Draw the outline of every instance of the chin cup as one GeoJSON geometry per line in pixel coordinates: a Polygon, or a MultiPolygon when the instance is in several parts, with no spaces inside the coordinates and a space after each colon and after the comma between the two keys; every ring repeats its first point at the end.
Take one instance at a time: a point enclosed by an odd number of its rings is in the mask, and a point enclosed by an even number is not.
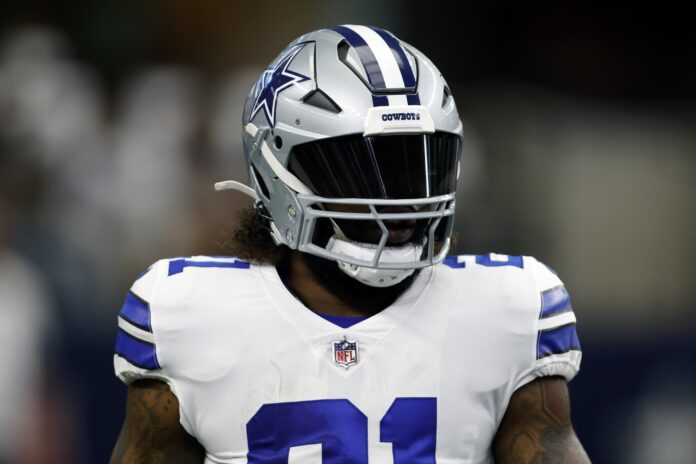
{"type": "MultiPolygon", "coordinates": [[[[337,261],[339,268],[348,275],[364,284],[374,287],[388,287],[398,284],[413,273],[416,269],[383,269],[364,267],[339,261],[337,261]]],[[[330,251],[350,257],[369,261],[373,260],[378,249],[378,245],[348,241],[334,236],[329,241],[326,248],[330,251]]],[[[419,262],[424,246],[413,243],[394,247],[384,247],[380,256],[379,263],[388,263],[419,262]]]]}

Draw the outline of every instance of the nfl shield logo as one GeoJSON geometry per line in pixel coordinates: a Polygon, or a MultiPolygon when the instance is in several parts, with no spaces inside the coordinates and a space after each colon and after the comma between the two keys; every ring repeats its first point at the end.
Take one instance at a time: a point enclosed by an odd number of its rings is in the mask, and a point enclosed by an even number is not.
{"type": "Polygon", "coordinates": [[[333,342],[333,346],[334,360],[337,364],[343,366],[346,370],[351,366],[356,364],[358,360],[358,342],[354,340],[348,340],[344,337],[342,341],[333,342]]]}

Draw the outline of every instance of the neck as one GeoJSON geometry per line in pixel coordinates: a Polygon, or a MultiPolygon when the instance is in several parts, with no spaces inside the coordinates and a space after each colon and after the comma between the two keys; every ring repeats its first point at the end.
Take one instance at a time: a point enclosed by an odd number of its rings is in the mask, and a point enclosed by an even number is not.
{"type": "Polygon", "coordinates": [[[371,287],[363,284],[348,276],[339,269],[336,262],[320,258],[293,250],[285,261],[278,266],[278,271],[284,278],[286,286],[312,311],[325,314],[339,316],[359,316],[368,317],[380,311],[393,303],[410,285],[416,273],[395,286],[383,288],[371,287]]]}

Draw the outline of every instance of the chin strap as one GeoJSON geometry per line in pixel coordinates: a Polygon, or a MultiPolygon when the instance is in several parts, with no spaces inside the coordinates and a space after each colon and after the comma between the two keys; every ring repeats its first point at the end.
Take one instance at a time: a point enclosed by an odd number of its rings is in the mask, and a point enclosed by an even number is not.
{"type": "MultiPolygon", "coordinates": [[[[364,284],[374,287],[388,287],[398,284],[413,273],[416,269],[383,269],[363,267],[343,262],[337,261],[339,268],[348,275],[364,284]]],[[[372,261],[377,249],[377,245],[361,244],[334,236],[329,241],[326,249],[350,257],[372,261]]],[[[380,256],[380,263],[415,262],[419,260],[423,249],[423,245],[408,244],[397,247],[385,247],[380,256]]]]}

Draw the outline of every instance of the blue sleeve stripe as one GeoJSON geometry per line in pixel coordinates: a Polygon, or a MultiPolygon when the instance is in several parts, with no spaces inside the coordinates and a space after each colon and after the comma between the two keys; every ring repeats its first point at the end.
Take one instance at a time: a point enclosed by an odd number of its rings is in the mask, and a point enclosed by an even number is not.
{"type": "Polygon", "coordinates": [[[119,330],[116,339],[115,352],[132,364],[143,369],[151,370],[160,368],[155,349],[155,345],[145,341],[133,337],[122,330],[119,330]]]}
{"type": "Polygon", "coordinates": [[[564,312],[572,310],[569,294],[563,285],[561,285],[545,291],[541,293],[541,313],[540,318],[546,318],[564,312]]]}
{"type": "Polygon", "coordinates": [[[564,353],[573,350],[581,350],[580,345],[576,330],[575,322],[560,327],[539,332],[537,344],[537,359],[556,354],[564,353]]]}
{"type": "Polygon", "coordinates": [[[127,295],[124,303],[120,311],[119,316],[135,326],[145,331],[152,332],[150,307],[148,303],[140,297],[131,291],[129,291],[127,295]]]}
{"type": "Polygon", "coordinates": [[[237,260],[233,261],[203,261],[189,260],[184,258],[171,260],[169,263],[168,275],[170,276],[182,273],[186,267],[217,268],[234,268],[249,269],[251,263],[237,260]]]}

